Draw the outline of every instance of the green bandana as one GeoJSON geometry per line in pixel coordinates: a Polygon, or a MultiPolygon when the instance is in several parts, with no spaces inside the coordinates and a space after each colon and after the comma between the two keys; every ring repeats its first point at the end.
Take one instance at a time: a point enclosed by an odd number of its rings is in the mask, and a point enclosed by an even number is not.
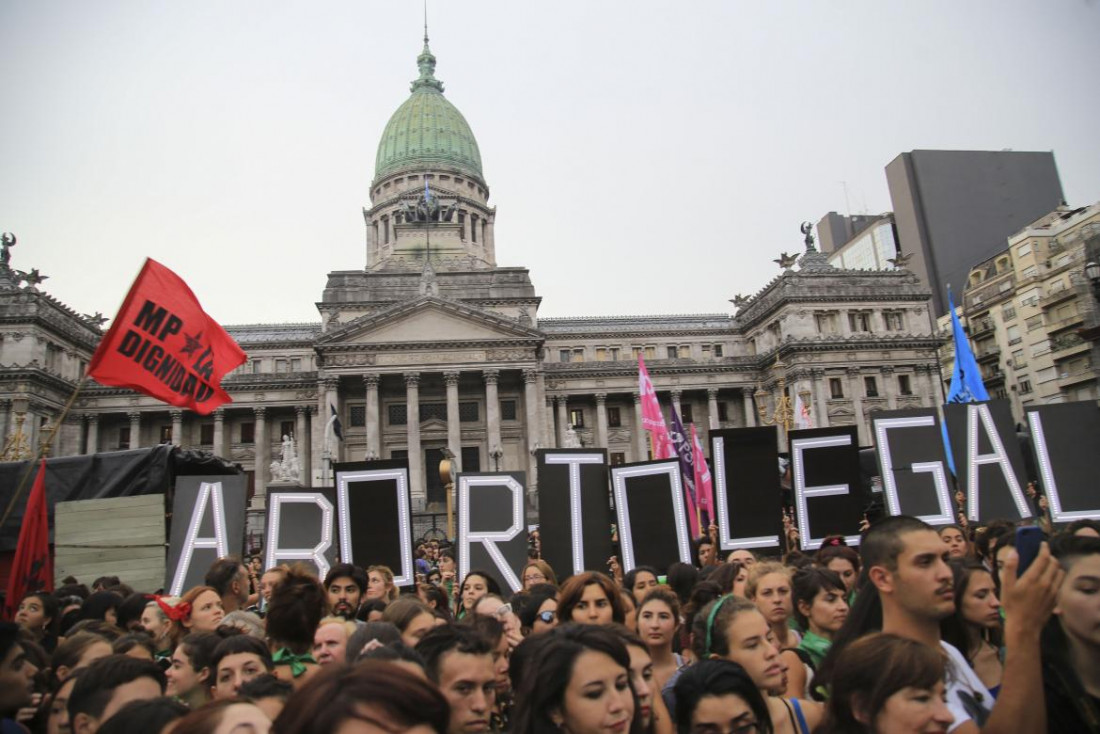
{"type": "Polygon", "coordinates": [[[307,671],[306,663],[316,663],[316,661],[310,653],[304,653],[300,655],[295,655],[287,648],[281,648],[273,655],[273,662],[277,665],[289,665],[294,679],[300,676],[307,671]]]}
{"type": "Polygon", "coordinates": [[[816,634],[811,631],[807,631],[804,635],[798,647],[808,653],[813,663],[815,670],[820,666],[828,651],[831,646],[832,641],[816,634]]]}

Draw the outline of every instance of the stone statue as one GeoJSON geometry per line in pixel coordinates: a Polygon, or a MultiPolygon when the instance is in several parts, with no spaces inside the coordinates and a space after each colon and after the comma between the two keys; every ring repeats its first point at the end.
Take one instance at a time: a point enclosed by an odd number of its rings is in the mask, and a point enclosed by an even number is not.
{"type": "Polygon", "coordinates": [[[582,448],[581,442],[573,425],[569,425],[565,432],[562,448],[582,448]]]}
{"type": "Polygon", "coordinates": [[[15,235],[9,232],[5,232],[0,237],[0,266],[8,267],[11,256],[10,249],[14,247],[17,241],[15,235]]]}
{"type": "Polygon", "coordinates": [[[297,482],[300,474],[299,464],[294,439],[288,435],[283,435],[280,460],[272,462],[271,466],[272,480],[279,482],[297,482]]]}
{"type": "Polygon", "coordinates": [[[808,221],[802,223],[800,230],[805,236],[804,242],[807,251],[815,251],[815,245],[814,247],[815,240],[813,234],[813,224],[808,221]]]}

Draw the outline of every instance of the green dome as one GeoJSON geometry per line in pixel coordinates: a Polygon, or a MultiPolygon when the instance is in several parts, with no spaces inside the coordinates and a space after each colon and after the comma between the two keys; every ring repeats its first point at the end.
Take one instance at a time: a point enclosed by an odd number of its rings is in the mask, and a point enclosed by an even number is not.
{"type": "Polygon", "coordinates": [[[464,117],[443,95],[443,84],[434,77],[435,57],[430,53],[426,37],[424,48],[417,61],[421,76],[411,85],[412,95],[394,113],[387,124],[377,150],[375,180],[405,168],[438,165],[453,167],[483,182],[480,153],[474,136],[464,117]]]}

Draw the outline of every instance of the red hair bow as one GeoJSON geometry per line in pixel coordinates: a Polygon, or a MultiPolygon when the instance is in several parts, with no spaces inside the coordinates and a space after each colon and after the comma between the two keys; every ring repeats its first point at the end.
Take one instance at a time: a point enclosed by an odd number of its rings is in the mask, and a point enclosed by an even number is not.
{"type": "Polygon", "coordinates": [[[171,620],[178,623],[190,617],[191,611],[191,604],[186,602],[181,602],[173,606],[165,601],[165,597],[158,596],[154,599],[165,615],[171,620]]]}

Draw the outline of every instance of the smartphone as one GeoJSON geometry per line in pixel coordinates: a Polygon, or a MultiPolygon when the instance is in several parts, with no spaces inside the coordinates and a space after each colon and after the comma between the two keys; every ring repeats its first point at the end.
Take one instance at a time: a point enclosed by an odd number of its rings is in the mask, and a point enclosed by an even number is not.
{"type": "Polygon", "coordinates": [[[1019,559],[1017,577],[1022,576],[1037,556],[1043,539],[1043,532],[1038,526],[1023,526],[1016,529],[1016,549],[1019,559]]]}

